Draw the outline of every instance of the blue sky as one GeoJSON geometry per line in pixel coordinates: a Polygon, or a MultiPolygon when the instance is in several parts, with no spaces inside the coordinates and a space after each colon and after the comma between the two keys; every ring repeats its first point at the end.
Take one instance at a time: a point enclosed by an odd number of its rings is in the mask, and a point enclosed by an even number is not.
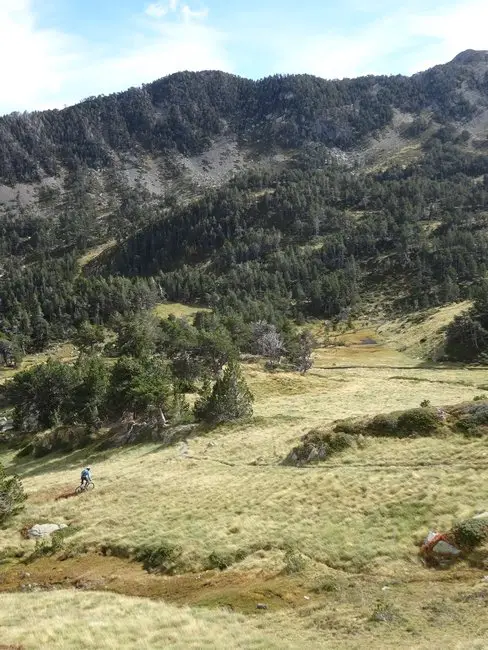
{"type": "Polygon", "coordinates": [[[339,78],[370,74],[409,74],[449,60],[464,49],[488,49],[488,0],[405,0],[400,3],[386,0],[110,0],[0,0],[0,54],[2,62],[0,113],[65,106],[95,94],[105,94],[150,81],[179,70],[219,69],[254,78],[276,73],[305,72],[328,78],[339,78]]]}

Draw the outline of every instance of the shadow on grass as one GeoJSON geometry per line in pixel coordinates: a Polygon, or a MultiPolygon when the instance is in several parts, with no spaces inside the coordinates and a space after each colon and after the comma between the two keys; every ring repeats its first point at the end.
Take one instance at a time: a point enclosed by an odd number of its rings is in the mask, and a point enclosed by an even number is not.
{"type": "Polygon", "coordinates": [[[163,442],[147,452],[149,454],[157,453],[169,447],[174,446],[179,443],[184,443],[196,438],[210,438],[214,434],[227,434],[232,432],[241,431],[244,433],[247,430],[259,427],[266,428],[271,427],[275,427],[278,422],[288,423],[292,422],[297,423],[301,421],[301,417],[285,415],[277,415],[272,417],[256,416],[246,420],[238,420],[230,422],[225,422],[215,425],[200,423],[193,427],[191,431],[187,432],[182,432],[182,435],[178,437],[175,436],[170,444],[163,442]]]}
{"type": "Polygon", "coordinates": [[[11,463],[5,467],[7,474],[17,474],[22,478],[37,476],[41,476],[48,473],[64,471],[72,469],[78,471],[89,462],[92,465],[105,460],[115,455],[129,451],[130,447],[107,449],[109,450],[100,450],[96,444],[63,454],[56,452],[37,458],[13,458],[11,463]]]}
{"type": "MultiPolygon", "coordinates": [[[[146,454],[154,454],[196,438],[209,438],[214,434],[230,433],[237,431],[244,432],[249,429],[258,427],[267,428],[276,426],[277,422],[288,423],[299,422],[301,418],[285,415],[279,415],[271,417],[257,416],[247,420],[240,420],[218,424],[213,426],[201,423],[193,426],[176,426],[164,433],[165,439],[146,439],[112,447],[106,446],[107,439],[95,442],[90,445],[68,452],[54,452],[37,457],[27,456],[15,456],[7,463],[5,468],[8,474],[17,474],[22,478],[41,476],[48,473],[72,470],[77,472],[87,464],[95,465],[117,455],[127,453],[136,447],[150,447],[146,454]]],[[[12,448],[6,450],[12,452],[12,448]]]]}

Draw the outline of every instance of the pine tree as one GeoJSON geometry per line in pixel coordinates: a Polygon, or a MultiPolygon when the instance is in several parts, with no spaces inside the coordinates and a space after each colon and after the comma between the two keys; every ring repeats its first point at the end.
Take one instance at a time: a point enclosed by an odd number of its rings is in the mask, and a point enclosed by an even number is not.
{"type": "Polygon", "coordinates": [[[237,362],[231,361],[224,370],[223,376],[216,381],[211,392],[206,391],[195,404],[194,411],[196,418],[213,424],[251,417],[253,412],[252,405],[254,398],[247,385],[237,362]]]}
{"type": "Polygon", "coordinates": [[[310,331],[305,331],[297,336],[294,336],[288,344],[287,342],[287,356],[294,368],[301,373],[304,374],[313,366],[312,355],[313,350],[316,345],[315,339],[310,331]]]}

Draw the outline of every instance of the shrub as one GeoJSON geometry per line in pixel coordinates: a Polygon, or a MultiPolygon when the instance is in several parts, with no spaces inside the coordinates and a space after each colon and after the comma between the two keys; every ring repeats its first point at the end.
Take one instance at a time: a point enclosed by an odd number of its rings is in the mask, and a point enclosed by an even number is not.
{"type": "Polygon", "coordinates": [[[335,593],[340,591],[340,586],[338,582],[334,579],[330,578],[326,578],[317,582],[316,582],[312,588],[312,592],[320,594],[321,593],[335,593]]]}
{"type": "Polygon", "coordinates": [[[26,498],[21,481],[17,476],[7,477],[3,467],[0,463],[0,524],[4,522],[10,517],[17,513],[21,509],[26,498]]]}
{"type": "Polygon", "coordinates": [[[135,559],[142,562],[145,570],[157,572],[171,575],[175,573],[182,553],[181,547],[177,546],[163,540],[157,547],[142,547],[136,551],[135,559]]]}
{"type": "Polygon", "coordinates": [[[420,403],[420,407],[423,408],[427,408],[431,406],[431,404],[430,400],[425,399],[420,403]]]}
{"type": "Polygon", "coordinates": [[[391,623],[395,621],[401,619],[397,611],[393,606],[381,599],[379,599],[376,603],[370,618],[371,622],[382,622],[391,623]]]}
{"type": "Polygon", "coordinates": [[[468,412],[470,418],[474,423],[479,424],[488,424],[488,402],[483,404],[473,405],[468,412]]]}
{"type": "Polygon", "coordinates": [[[50,537],[38,540],[36,540],[34,550],[25,561],[30,562],[45,556],[51,556],[65,549],[65,540],[80,530],[80,528],[76,526],[68,526],[52,533],[50,537]]]}
{"type": "Polygon", "coordinates": [[[373,435],[386,435],[393,434],[397,432],[398,426],[398,416],[392,414],[388,414],[384,415],[382,414],[376,416],[367,424],[366,428],[367,432],[373,435]]]}
{"type": "Polygon", "coordinates": [[[488,426],[488,404],[485,398],[483,398],[483,403],[479,400],[474,404],[465,407],[455,426],[456,429],[465,435],[478,437],[484,435],[487,430],[483,428],[488,426]]]}
{"type": "Polygon", "coordinates": [[[247,556],[247,552],[243,549],[239,549],[235,551],[224,552],[214,551],[208,556],[207,568],[212,569],[216,568],[220,570],[223,570],[242,560],[247,556]]]}
{"type": "Polygon", "coordinates": [[[306,565],[306,561],[304,557],[298,550],[294,549],[288,549],[285,554],[284,559],[285,563],[284,572],[288,574],[300,573],[305,569],[306,565]]]}
{"type": "Polygon", "coordinates": [[[358,431],[359,426],[358,423],[353,421],[345,420],[346,421],[341,421],[336,424],[333,430],[336,433],[356,434],[358,431]]]}
{"type": "Polygon", "coordinates": [[[338,453],[347,449],[357,446],[360,439],[356,436],[339,431],[324,430],[319,428],[309,431],[302,439],[302,443],[293,449],[283,462],[283,464],[301,465],[301,464],[324,460],[333,454],[338,453]]]}
{"type": "Polygon", "coordinates": [[[485,519],[479,518],[481,519],[471,519],[457,523],[451,530],[451,534],[454,542],[456,545],[464,550],[473,550],[488,540],[488,523],[485,519]]]}
{"type": "Polygon", "coordinates": [[[435,411],[427,408],[421,408],[417,409],[413,409],[403,412],[398,419],[398,428],[400,435],[428,435],[433,433],[439,428],[439,420],[435,411]]]}

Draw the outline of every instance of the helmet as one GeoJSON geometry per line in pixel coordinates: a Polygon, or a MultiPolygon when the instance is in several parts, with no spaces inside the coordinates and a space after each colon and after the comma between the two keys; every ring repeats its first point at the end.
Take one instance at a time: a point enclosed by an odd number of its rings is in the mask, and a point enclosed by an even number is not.
{"type": "Polygon", "coordinates": [[[87,466],[89,467],[85,468],[89,471],[91,470],[91,467],[87,466]]]}

